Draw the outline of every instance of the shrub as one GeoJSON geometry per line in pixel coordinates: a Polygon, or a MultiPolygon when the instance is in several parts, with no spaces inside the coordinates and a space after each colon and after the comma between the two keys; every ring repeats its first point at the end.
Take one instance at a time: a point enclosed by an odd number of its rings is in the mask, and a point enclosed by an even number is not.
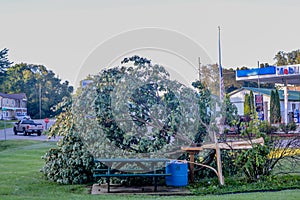
{"type": "Polygon", "coordinates": [[[267,157],[270,151],[268,147],[267,146],[263,146],[259,144],[254,144],[252,148],[247,150],[242,150],[241,154],[238,157],[236,161],[236,165],[242,170],[246,177],[248,181],[253,182],[251,181],[256,181],[261,178],[261,177],[270,175],[270,171],[268,165],[268,159],[267,157]]]}
{"type": "Polygon", "coordinates": [[[63,138],[61,142],[58,144],[58,148],[51,149],[42,157],[45,161],[45,164],[41,171],[46,177],[49,180],[63,184],[78,184],[87,183],[92,180],[92,171],[94,164],[93,160],[93,156],[85,149],[81,140],[79,136],[75,133],[71,132],[63,138]]]}
{"type": "Polygon", "coordinates": [[[278,127],[274,126],[273,126],[267,121],[262,121],[260,124],[259,128],[260,132],[268,134],[272,134],[278,130],[278,127]]]}
{"type": "Polygon", "coordinates": [[[288,133],[290,131],[295,131],[297,127],[296,123],[292,122],[291,123],[285,124],[280,124],[280,127],[281,131],[286,132],[284,133],[288,133]]]}
{"type": "Polygon", "coordinates": [[[290,131],[296,131],[297,127],[297,126],[295,122],[292,122],[288,124],[288,127],[290,131]]]}
{"type": "Polygon", "coordinates": [[[267,157],[270,151],[272,145],[269,138],[266,134],[261,132],[261,130],[269,126],[257,119],[255,115],[254,115],[252,120],[243,124],[247,127],[242,131],[242,135],[246,136],[251,142],[252,136],[259,137],[263,137],[265,142],[264,145],[252,143],[252,149],[243,149],[235,161],[236,166],[237,165],[241,172],[243,172],[247,179],[247,180],[251,182],[259,180],[261,177],[270,175],[270,161],[267,157]]]}

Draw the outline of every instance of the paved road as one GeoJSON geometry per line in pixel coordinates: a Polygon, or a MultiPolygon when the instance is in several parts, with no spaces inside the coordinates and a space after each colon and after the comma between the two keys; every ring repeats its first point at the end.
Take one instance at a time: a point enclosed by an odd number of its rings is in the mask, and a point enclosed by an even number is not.
{"type": "MultiPolygon", "coordinates": [[[[12,127],[7,129],[0,130],[0,140],[25,140],[23,139],[31,140],[48,141],[57,141],[61,138],[60,137],[48,139],[49,138],[45,135],[38,136],[35,134],[33,134],[29,136],[23,136],[23,134],[21,133],[16,134],[18,135],[14,135],[12,127]]],[[[47,126],[47,129],[52,126],[55,122],[55,120],[50,120],[50,121],[47,126]]],[[[40,123],[42,123],[46,128],[46,125],[44,121],[42,120],[34,120],[35,122],[40,123]]]]}

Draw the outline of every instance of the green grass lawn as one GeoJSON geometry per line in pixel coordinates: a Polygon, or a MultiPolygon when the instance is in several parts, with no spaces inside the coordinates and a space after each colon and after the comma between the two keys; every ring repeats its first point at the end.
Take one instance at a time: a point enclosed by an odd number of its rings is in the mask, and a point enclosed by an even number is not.
{"type": "Polygon", "coordinates": [[[300,190],[288,190],[277,192],[251,193],[223,195],[189,196],[152,196],[130,195],[118,195],[114,194],[110,195],[89,195],[90,187],[86,185],[61,185],[47,181],[39,171],[45,162],[40,158],[50,147],[55,147],[55,143],[51,142],[27,141],[19,140],[17,141],[0,141],[0,199],[3,200],[26,199],[35,200],[52,200],[50,199],[57,200],[57,199],[64,200],[100,199],[116,200],[123,199],[151,199],[194,200],[198,199],[211,200],[223,199],[221,200],[234,199],[232,200],[248,199],[270,199],[274,200],[279,199],[283,199],[287,200],[292,199],[299,199],[300,194],[300,190]]]}
{"type": "Polygon", "coordinates": [[[13,123],[16,121],[6,121],[0,120],[0,130],[4,129],[4,127],[8,128],[12,128],[13,127],[13,123]]]}

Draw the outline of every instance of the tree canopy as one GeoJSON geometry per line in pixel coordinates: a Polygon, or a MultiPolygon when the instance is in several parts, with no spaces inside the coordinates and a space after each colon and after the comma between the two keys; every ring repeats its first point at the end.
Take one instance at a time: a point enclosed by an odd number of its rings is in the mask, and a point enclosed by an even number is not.
{"type": "Polygon", "coordinates": [[[275,63],[278,66],[287,65],[300,64],[300,49],[296,50],[294,50],[290,52],[279,51],[274,57],[275,63]]]}
{"type": "Polygon", "coordinates": [[[94,76],[91,84],[77,96],[74,102],[74,113],[77,117],[76,123],[89,130],[80,130],[83,134],[82,137],[91,148],[93,154],[101,157],[110,155],[110,157],[119,156],[138,156],[148,156],[155,155],[155,157],[167,157],[168,153],[174,152],[174,148],[178,149],[178,145],[189,145],[194,142],[197,131],[200,125],[199,110],[198,102],[199,98],[196,91],[181,84],[176,81],[170,81],[169,74],[162,66],[151,64],[150,60],[136,56],[128,58],[123,59],[122,66],[102,70],[99,74],[94,76]],[[90,116],[96,117],[98,124],[93,124],[90,116]],[[109,149],[108,154],[102,152],[109,149]],[[93,130],[98,130],[96,134],[93,130]],[[88,127],[83,124],[89,124],[88,127]],[[92,134],[85,134],[88,132],[92,134]]]}
{"type": "MultiPolygon", "coordinates": [[[[64,111],[57,118],[57,122],[50,130],[51,136],[60,135],[64,137],[58,148],[50,151],[45,155],[46,164],[43,170],[48,179],[64,183],[81,182],[88,180],[87,169],[93,168],[90,162],[91,154],[94,158],[135,157],[133,158],[148,157],[176,159],[183,154],[179,149],[183,146],[189,146],[195,143],[199,144],[212,138],[210,134],[218,131],[217,120],[221,111],[217,110],[219,98],[212,93],[205,84],[199,81],[192,82],[193,88],[186,87],[176,81],[170,80],[168,72],[160,65],[153,65],[149,59],[133,56],[124,59],[121,66],[101,70],[101,72],[87,78],[92,82],[86,87],[78,90],[72,101],[67,100],[62,105],[64,111]],[[79,161],[71,168],[63,163],[73,162],[76,156],[79,161]],[[62,175],[76,172],[76,176],[69,175],[67,178],[62,175]],[[75,155],[73,148],[79,149],[75,155]],[[62,163],[57,166],[51,167],[58,163],[62,163]],[[83,155],[83,151],[90,152],[83,155]]],[[[200,155],[204,157],[209,153],[205,151],[200,155]]],[[[235,108],[233,107],[229,110],[235,112],[235,108]]],[[[231,119],[230,112],[227,120],[231,119]]],[[[226,105],[231,102],[227,101],[226,105]]]]}
{"type": "Polygon", "coordinates": [[[51,117],[57,114],[58,112],[51,109],[55,105],[62,101],[63,97],[67,97],[71,98],[71,95],[73,91],[73,87],[69,85],[69,82],[67,81],[61,83],[61,79],[56,76],[53,71],[49,70],[43,65],[34,65],[23,63],[17,64],[8,68],[6,72],[6,78],[3,84],[6,89],[6,92],[11,93],[25,93],[27,97],[27,105],[28,113],[31,117],[35,118],[39,118],[39,94],[41,91],[41,101],[42,105],[41,109],[42,113],[42,118],[47,117],[51,117]]]}

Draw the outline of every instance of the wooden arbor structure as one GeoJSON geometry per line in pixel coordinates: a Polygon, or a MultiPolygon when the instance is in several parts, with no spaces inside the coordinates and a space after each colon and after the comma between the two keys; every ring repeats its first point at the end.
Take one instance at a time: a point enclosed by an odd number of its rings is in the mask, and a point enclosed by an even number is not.
{"type": "Polygon", "coordinates": [[[214,171],[218,177],[219,181],[221,185],[224,185],[224,178],[222,172],[222,164],[221,160],[220,149],[236,150],[245,149],[251,149],[253,144],[259,144],[264,145],[264,140],[261,136],[261,138],[250,140],[242,140],[225,142],[219,143],[220,142],[203,144],[202,146],[198,147],[183,147],[180,149],[184,152],[185,152],[189,153],[190,157],[189,167],[191,180],[193,183],[194,177],[194,165],[196,164],[201,166],[206,167],[214,171]],[[194,155],[205,149],[215,149],[216,151],[216,156],[218,169],[217,170],[212,167],[211,166],[199,163],[195,163],[195,156],[194,155]]]}

